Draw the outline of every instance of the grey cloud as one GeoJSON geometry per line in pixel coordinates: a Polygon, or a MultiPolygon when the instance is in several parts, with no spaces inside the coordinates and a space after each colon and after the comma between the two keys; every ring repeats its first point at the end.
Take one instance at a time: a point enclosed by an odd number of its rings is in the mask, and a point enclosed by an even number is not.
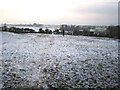
{"type": "Polygon", "coordinates": [[[81,18],[77,20],[81,21],[85,21],[85,23],[89,23],[93,24],[91,23],[98,24],[117,24],[118,22],[118,3],[114,2],[107,2],[103,3],[97,3],[93,5],[89,6],[80,6],[73,10],[72,13],[79,15],[77,16],[81,15],[85,17],[82,17],[82,20],[81,18]]]}
{"type": "Polygon", "coordinates": [[[80,6],[75,9],[74,8],[74,13],[83,14],[81,13],[85,14],[83,13],[92,14],[99,14],[106,15],[106,14],[110,15],[108,14],[112,15],[116,15],[118,10],[118,8],[117,3],[113,2],[107,2],[105,3],[97,3],[94,5],[86,7],[87,6],[80,7],[82,6],[80,6]]]}

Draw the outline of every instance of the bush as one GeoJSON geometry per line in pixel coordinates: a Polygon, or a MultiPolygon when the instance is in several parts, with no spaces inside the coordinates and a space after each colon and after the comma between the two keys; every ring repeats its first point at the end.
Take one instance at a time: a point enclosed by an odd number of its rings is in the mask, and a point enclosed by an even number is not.
{"type": "Polygon", "coordinates": [[[108,37],[113,38],[120,38],[119,34],[120,32],[120,26],[109,26],[106,31],[108,37]]]}
{"type": "Polygon", "coordinates": [[[39,30],[39,33],[45,33],[45,32],[41,27],[39,30]]]}
{"type": "Polygon", "coordinates": [[[45,29],[45,33],[48,34],[52,34],[52,31],[48,29],[45,29]]]}
{"type": "Polygon", "coordinates": [[[62,32],[59,32],[59,29],[56,29],[54,32],[54,34],[60,34],[62,32]]]}

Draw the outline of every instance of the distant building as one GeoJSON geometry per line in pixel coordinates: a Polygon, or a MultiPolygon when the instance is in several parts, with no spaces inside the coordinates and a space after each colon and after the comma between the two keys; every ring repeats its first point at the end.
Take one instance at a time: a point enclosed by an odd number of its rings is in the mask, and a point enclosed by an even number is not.
{"type": "Polygon", "coordinates": [[[99,35],[106,32],[103,32],[107,29],[105,28],[95,28],[94,34],[99,35]]]}
{"type": "Polygon", "coordinates": [[[90,29],[90,32],[94,32],[96,30],[94,29],[90,29]]]}
{"type": "Polygon", "coordinates": [[[70,35],[74,34],[73,33],[73,31],[65,31],[65,34],[70,35]]]}
{"type": "Polygon", "coordinates": [[[107,29],[105,28],[95,28],[95,31],[105,31],[107,29]]]}
{"type": "Polygon", "coordinates": [[[83,30],[78,30],[81,31],[85,31],[83,30]]]}

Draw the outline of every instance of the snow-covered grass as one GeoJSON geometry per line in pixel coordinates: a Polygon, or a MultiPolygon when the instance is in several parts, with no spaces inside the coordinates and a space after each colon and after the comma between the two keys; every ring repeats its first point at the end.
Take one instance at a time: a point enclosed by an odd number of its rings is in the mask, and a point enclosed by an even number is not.
{"type": "Polygon", "coordinates": [[[95,88],[99,87],[103,88],[107,87],[111,88],[114,87],[118,87],[118,40],[114,40],[107,38],[101,38],[82,36],[73,36],[51,35],[34,33],[33,35],[32,33],[26,34],[17,34],[6,32],[2,32],[2,51],[3,73],[2,77],[3,81],[3,86],[6,87],[27,87],[32,88],[30,87],[39,88],[41,87],[46,88],[54,87],[59,88],[63,87],[66,88],[95,88]]]}

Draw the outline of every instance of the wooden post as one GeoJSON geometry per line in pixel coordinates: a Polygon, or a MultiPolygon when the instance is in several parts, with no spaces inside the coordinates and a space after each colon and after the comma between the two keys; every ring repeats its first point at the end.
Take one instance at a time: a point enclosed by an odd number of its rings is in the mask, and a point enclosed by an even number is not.
{"type": "Polygon", "coordinates": [[[63,37],[65,33],[64,29],[63,28],[63,37]]]}

